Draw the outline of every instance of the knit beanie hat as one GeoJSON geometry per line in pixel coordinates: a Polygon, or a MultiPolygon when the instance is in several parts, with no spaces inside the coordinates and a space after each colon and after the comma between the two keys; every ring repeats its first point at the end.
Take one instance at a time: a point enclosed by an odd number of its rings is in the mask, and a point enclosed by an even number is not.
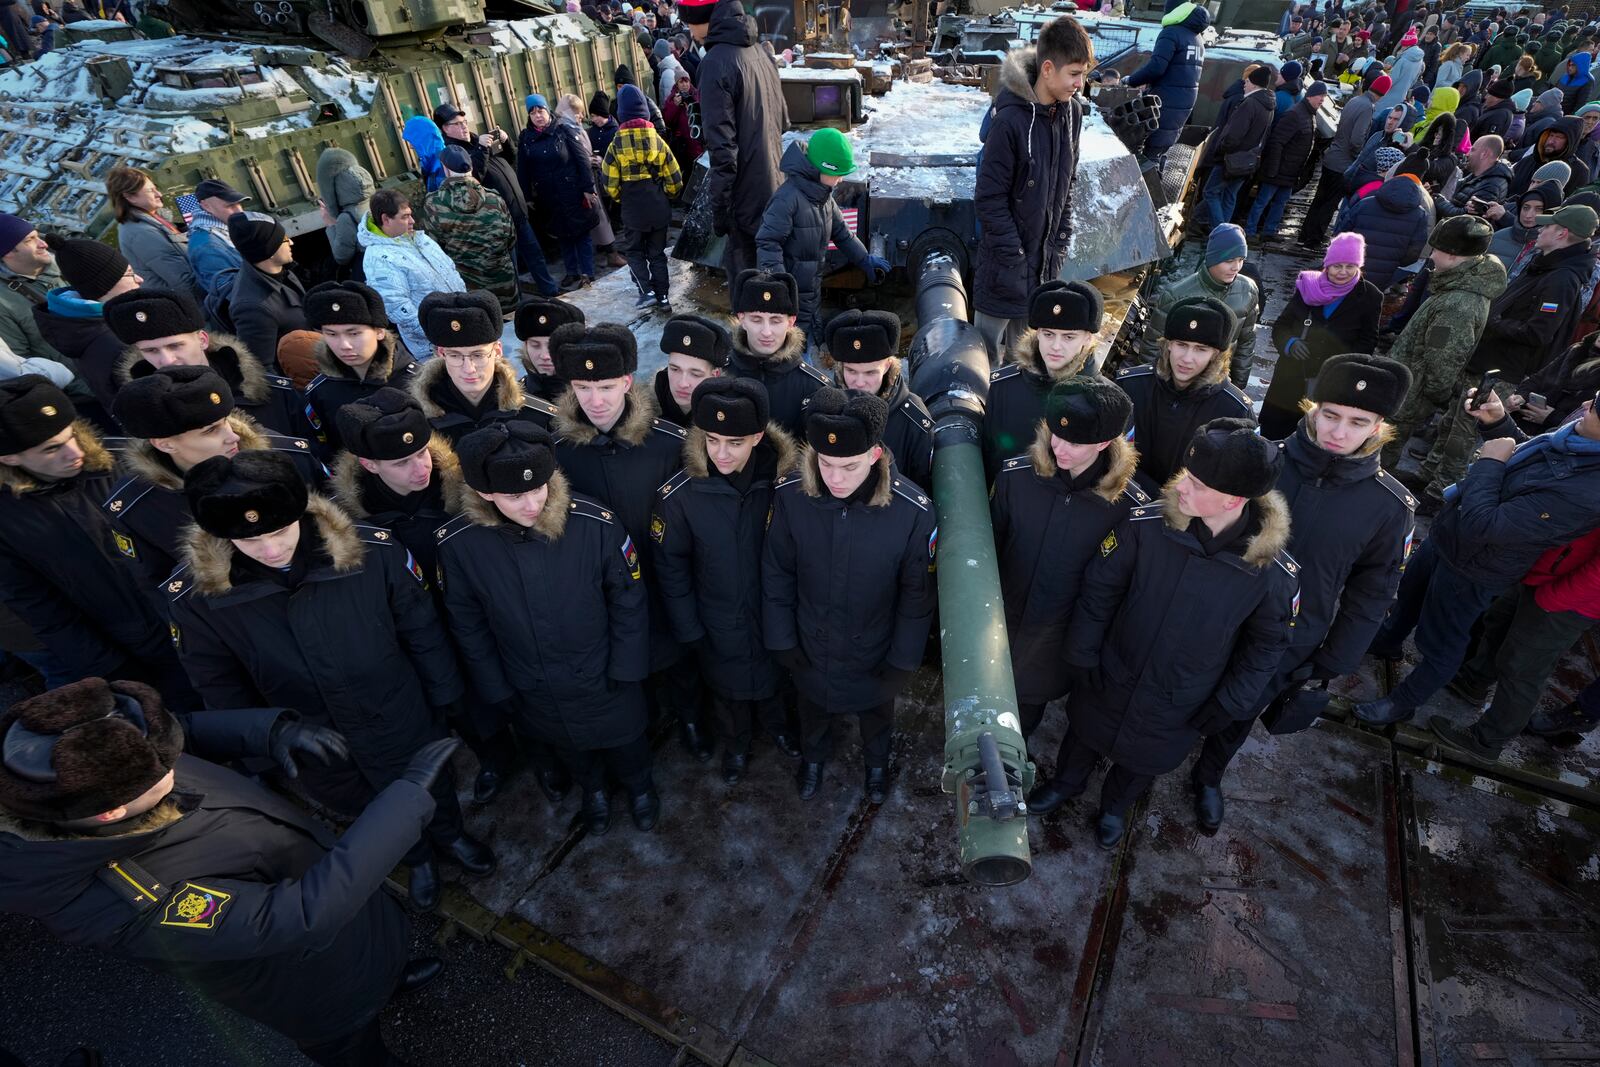
{"type": "Polygon", "coordinates": [[[45,239],[55,256],[63,278],[74,291],[85,300],[98,301],[123,278],[130,265],[117,248],[99,241],[84,239],[71,239],[49,234],[45,239]]]}
{"type": "Polygon", "coordinates": [[[1375,167],[1380,177],[1386,174],[1393,168],[1402,163],[1406,157],[1404,151],[1397,147],[1387,145],[1377,149],[1374,154],[1375,167]]]}
{"type": "Polygon", "coordinates": [[[547,100],[542,94],[536,93],[530,93],[525,98],[525,111],[531,111],[536,108],[543,108],[548,110],[549,106],[547,100]]]}
{"type": "Polygon", "coordinates": [[[1207,240],[1204,256],[1204,266],[1210,267],[1232,259],[1248,257],[1248,247],[1246,237],[1241,227],[1231,223],[1223,223],[1214,227],[1207,240]]]}
{"type": "Polygon", "coordinates": [[[612,113],[611,98],[601,90],[597,90],[590,99],[588,109],[591,117],[609,117],[612,113]]]}
{"type": "Polygon", "coordinates": [[[284,228],[275,220],[252,217],[242,212],[228,217],[228,229],[229,237],[245,262],[252,264],[268,260],[277,253],[287,238],[284,228]]]}
{"type": "Polygon", "coordinates": [[[847,175],[855,169],[853,152],[849,142],[839,130],[826,126],[813,133],[807,145],[807,158],[822,174],[837,176],[847,175]]]}
{"type": "Polygon", "coordinates": [[[30,233],[36,229],[32,223],[12,214],[0,213],[0,257],[7,255],[30,233]]]}
{"type": "Polygon", "coordinates": [[[1502,100],[1511,99],[1515,94],[1513,82],[1502,78],[1491,82],[1485,90],[1486,94],[1502,100]]]}
{"type": "Polygon", "coordinates": [[[1303,67],[1298,61],[1290,60],[1282,65],[1280,72],[1285,82],[1291,82],[1300,77],[1303,72],[1303,67]]]}
{"type": "Polygon", "coordinates": [[[625,122],[642,119],[649,120],[650,116],[648,105],[643,93],[638,87],[631,85],[622,85],[618,91],[617,118],[619,122],[625,122]]]}
{"type": "Polygon", "coordinates": [[[1276,70],[1269,64],[1262,63],[1255,66],[1246,76],[1247,81],[1251,84],[1261,88],[1267,88],[1271,86],[1276,70]]]}
{"type": "Polygon", "coordinates": [[[460,175],[472,173],[472,164],[470,154],[459,145],[449,145],[439,154],[439,160],[444,169],[450,173],[460,175]]]}
{"type": "Polygon", "coordinates": [[[1381,97],[1389,92],[1392,87],[1392,78],[1386,73],[1378,75],[1372,82],[1370,89],[1371,92],[1381,97]]]}
{"type": "Polygon", "coordinates": [[[1356,232],[1342,232],[1331,240],[1323,261],[1324,267],[1338,263],[1354,264],[1358,266],[1364,265],[1365,241],[1363,235],[1356,232]]]}
{"type": "Polygon", "coordinates": [[[1515,92],[1511,95],[1510,99],[1516,111],[1521,112],[1526,111],[1530,105],[1533,97],[1532,88],[1526,88],[1515,92]]]}

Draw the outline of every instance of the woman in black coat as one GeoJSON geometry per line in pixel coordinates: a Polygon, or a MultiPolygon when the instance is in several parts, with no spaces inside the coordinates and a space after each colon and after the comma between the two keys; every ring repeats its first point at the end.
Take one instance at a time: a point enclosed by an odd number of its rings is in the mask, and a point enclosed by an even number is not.
{"type": "Polygon", "coordinates": [[[526,96],[529,121],[519,138],[517,153],[518,176],[528,201],[534,205],[545,228],[559,241],[566,271],[561,283],[565,290],[593,281],[595,271],[593,242],[590,235],[596,223],[599,199],[595,188],[590,148],[571,125],[555,120],[544,97],[536,93],[526,96]]]}
{"type": "Polygon", "coordinates": [[[1334,355],[1349,353],[1372,354],[1377,341],[1383,293],[1361,276],[1365,243],[1360,234],[1345,232],[1334,237],[1324,257],[1324,270],[1300,272],[1291,298],[1273,326],[1273,338],[1280,355],[1259,415],[1262,435],[1271,440],[1280,440],[1292,434],[1301,417],[1299,404],[1325,360],[1334,355]]]}

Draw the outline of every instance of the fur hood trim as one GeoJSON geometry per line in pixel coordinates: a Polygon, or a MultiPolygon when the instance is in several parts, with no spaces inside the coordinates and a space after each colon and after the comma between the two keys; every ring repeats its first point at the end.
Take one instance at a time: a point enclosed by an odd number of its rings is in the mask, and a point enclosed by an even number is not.
{"type": "Polygon", "coordinates": [[[0,811],[0,834],[10,834],[30,843],[41,843],[67,841],[103,841],[149,833],[173,824],[183,818],[184,812],[172,797],[168,796],[148,812],[119,824],[116,832],[90,834],[79,832],[54,824],[22,818],[9,812],[0,811]]]}
{"type": "MultiPolygon", "coordinates": [[[[233,388],[236,401],[253,407],[264,403],[271,387],[266,369],[253,353],[235,336],[221,333],[208,333],[209,343],[206,351],[209,363],[233,388]],[[231,355],[222,353],[223,349],[231,350],[231,355]]],[[[119,388],[135,377],[153,372],[136,346],[128,346],[114,368],[113,383],[119,388]],[[135,374],[142,363],[144,369],[135,374]]]]}
{"type": "MultiPolygon", "coordinates": [[[[651,431],[653,420],[659,416],[659,409],[650,385],[637,378],[629,392],[626,409],[609,436],[633,447],[641,445],[651,431]]],[[[577,446],[588,446],[599,435],[599,431],[583,416],[581,407],[572,389],[568,388],[561,395],[556,403],[557,413],[552,422],[552,430],[558,437],[577,446]]]]}
{"type": "MultiPolygon", "coordinates": [[[[441,356],[424,361],[412,378],[410,391],[429,420],[437,419],[447,414],[446,409],[431,395],[435,387],[455,387],[449,382],[445,361],[441,356]]],[[[521,408],[525,402],[524,392],[509,361],[502,356],[495,363],[491,387],[497,398],[496,410],[513,411],[521,408]]]]}
{"type": "MultiPolygon", "coordinates": [[[[1246,565],[1259,569],[1266,567],[1278,554],[1286,549],[1290,534],[1290,511],[1286,500],[1280,492],[1273,490],[1252,500],[1260,524],[1257,533],[1247,541],[1241,556],[1246,565]]],[[[1178,509],[1175,485],[1187,472],[1180,470],[1163,488],[1161,498],[1164,520],[1170,528],[1181,531],[1187,529],[1190,520],[1183,516],[1178,509]]]]}
{"type": "MultiPolygon", "coordinates": [[[[396,336],[392,330],[383,330],[378,349],[368,367],[366,377],[361,381],[380,380],[388,382],[392,374],[397,350],[396,336]]],[[[330,379],[356,381],[356,376],[352,370],[331,353],[325,340],[319,340],[313,350],[317,370],[330,379]]]]}
{"type": "MultiPolygon", "coordinates": [[[[552,541],[559,540],[564,534],[571,508],[571,493],[570,486],[563,472],[558,469],[552,473],[546,505],[531,529],[552,541]]],[[[476,491],[466,488],[462,494],[462,513],[475,525],[490,528],[506,525],[507,521],[495,506],[476,491]]]]}
{"type": "MultiPolygon", "coordinates": [[[[237,550],[229,539],[214,536],[192,525],[185,534],[183,550],[198,592],[207,596],[224,595],[232,590],[231,570],[237,550]]],[[[354,520],[329,499],[316,493],[310,493],[306,514],[315,523],[323,543],[323,552],[336,571],[347,572],[358,569],[364,560],[363,543],[354,528],[354,520]]]]}
{"type": "MultiPolygon", "coordinates": [[[[1202,388],[1219,385],[1228,380],[1230,372],[1232,349],[1228,348],[1221,351],[1191,383],[1189,389],[1202,388]]],[[[1160,353],[1154,368],[1155,375],[1167,384],[1173,384],[1171,363],[1167,342],[1163,340],[1160,346],[1160,353]]]]}
{"type": "MultiPolygon", "coordinates": [[[[329,482],[329,489],[335,501],[356,520],[366,520],[371,516],[362,499],[361,491],[363,470],[356,455],[347,450],[340,452],[334,463],[329,482]]],[[[432,456],[435,476],[441,481],[443,504],[447,513],[453,515],[461,513],[465,489],[458,458],[442,435],[436,434],[430,438],[427,449],[432,456]]]]}
{"type": "MultiPolygon", "coordinates": [[[[765,436],[762,444],[770,443],[777,452],[775,479],[780,479],[794,472],[799,466],[799,446],[791,435],[775,422],[769,422],[764,429],[765,436]]],[[[706,432],[697,426],[688,427],[682,453],[684,468],[691,478],[707,478],[711,471],[707,449],[706,432]]]]}
{"type": "MultiPolygon", "coordinates": [[[[809,445],[801,443],[800,448],[800,470],[802,491],[808,496],[818,498],[830,495],[820,476],[817,455],[809,445]]],[[[892,460],[888,447],[883,447],[882,454],[876,464],[879,482],[866,504],[870,507],[883,507],[889,504],[893,495],[892,478],[892,460]]]]}
{"type": "MultiPolygon", "coordinates": [[[[129,438],[130,445],[122,454],[122,461],[128,472],[162,489],[178,492],[183,490],[184,477],[164,454],[146,439],[129,438]]],[[[261,428],[254,420],[236,409],[226,419],[239,438],[239,448],[241,452],[267,449],[269,445],[261,428]]]]}
{"type": "MultiPolygon", "coordinates": [[[[84,463],[81,473],[98,474],[110,471],[115,465],[115,459],[102,443],[100,437],[88,421],[79,418],[73,422],[74,438],[84,453],[84,463]]],[[[41,486],[34,477],[19,467],[6,465],[0,467],[0,491],[8,490],[18,496],[37,489],[41,486]]]]}
{"type": "MultiPolygon", "coordinates": [[[[1114,438],[1105,451],[1109,463],[1107,471],[1096,483],[1093,492],[1109,503],[1115,503],[1126,488],[1136,471],[1139,455],[1135,447],[1123,437],[1114,438]]],[[[1042,422],[1036,429],[1036,436],[1028,454],[1035,473],[1042,478],[1054,478],[1058,469],[1050,444],[1051,433],[1042,422]]]]}
{"type": "Polygon", "coordinates": [[[1038,101],[1033,88],[1038,72],[1037,50],[1034,46],[1009,51],[1002,64],[997,90],[1008,90],[1025,102],[1035,105],[1038,101]]]}
{"type": "Polygon", "coordinates": [[[756,353],[749,345],[745,329],[741,326],[735,326],[732,335],[732,343],[734,350],[751,362],[758,365],[777,366],[788,364],[797,364],[801,360],[805,346],[805,334],[797,327],[790,327],[779,349],[770,356],[763,356],[756,353]]]}
{"type": "Polygon", "coordinates": [[[1094,346],[1086,346],[1085,351],[1059,370],[1053,371],[1047,370],[1039,353],[1037,331],[1031,328],[1021,336],[1013,347],[1013,359],[1025,371],[1037,377],[1047,379],[1052,382],[1058,382],[1082,373],[1094,353],[1094,346]]]}

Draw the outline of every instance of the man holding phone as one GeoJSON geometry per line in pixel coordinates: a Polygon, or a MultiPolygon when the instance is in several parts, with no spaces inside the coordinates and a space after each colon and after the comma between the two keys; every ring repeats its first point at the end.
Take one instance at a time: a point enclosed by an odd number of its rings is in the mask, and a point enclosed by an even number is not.
{"type": "Polygon", "coordinates": [[[1434,198],[1437,214],[1440,219],[1464,213],[1482,215],[1489,204],[1501,202],[1508,196],[1512,175],[1511,168],[1501,160],[1505,150],[1503,138],[1490,134],[1475,140],[1466,158],[1463,174],[1452,197],[1448,199],[1438,195],[1434,198]]]}

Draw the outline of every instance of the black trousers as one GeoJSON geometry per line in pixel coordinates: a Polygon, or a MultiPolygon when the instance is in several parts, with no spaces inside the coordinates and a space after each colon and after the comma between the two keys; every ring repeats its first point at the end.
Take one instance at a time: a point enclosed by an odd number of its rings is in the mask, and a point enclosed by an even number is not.
{"type": "Polygon", "coordinates": [[[678,661],[650,675],[644,687],[651,723],[657,723],[675,717],[681,722],[695,724],[700,723],[700,709],[703,697],[702,681],[698,660],[691,651],[686,650],[678,661]]]}
{"type": "Polygon", "coordinates": [[[668,264],[665,250],[668,230],[664,228],[655,230],[626,230],[624,234],[624,252],[634,279],[641,292],[650,293],[663,298],[669,296],[668,264]]]}
{"type": "MultiPolygon", "coordinates": [[[[299,780],[309,795],[319,803],[350,817],[358,816],[376,795],[376,791],[354,764],[349,763],[328,767],[303,759],[299,764],[301,771],[299,780]]],[[[405,854],[404,861],[408,866],[415,866],[433,858],[435,846],[446,846],[458,840],[465,831],[453,769],[446,765],[429,791],[436,801],[435,813],[418,842],[405,854]]]]}
{"type": "Polygon", "coordinates": [[[473,712],[452,718],[450,724],[477,758],[481,770],[505,774],[515,765],[517,753],[517,742],[509,722],[502,716],[481,707],[473,712]]]}
{"type": "Polygon", "coordinates": [[[1481,742],[1499,748],[1518,736],[1529,723],[1550,675],[1562,656],[1596,621],[1574,612],[1547,612],[1536,603],[1536,588],[1520,585],[1497,598],[1484,617],[1474,654],[1455,676],[1470,690],[1484,691],[1493,683],[1496,687],[1493,700],[1473,729],[1481,742]]]}
{"type": "MultiPolygon", "coordinates": [[[[1053,779],[1058,789],[1064,793],[1074,795],[1083,792],[1091,775],[1101,759],[1100,755],[1081,743],[1069,726],[1060,747],[1053,779]]],[[[1113,762],[1108,771],[1102,785],[1099,810],[1104,814],[1121,815],[1153,784],[1154,777],[1135,773],[1113,762]]]]}
{"type": "MultiPolygon", "coordinates": [[[[835,723],[845,715],[826,711],[822,705],[811,702],[802,696],[797,703],[803,758],[807,763],[823,763],[832,756],[835,723]]],[[[887,767],[892,739],[894,702],[890,700],[856,714],[861,734],[865,762],[868,767],[887,767]]]]}
{"type": "Polygon", "coordinates": [[[584,792],[607,791],[607,773],[623,785],[631,796],[639,795],[652,788],[652,757],[647,733],[620,746],[598,749],[582,750],[563,748],[557,750],[560,757],[569,767],[574,778],[584,792]]]}
{"type": "Polygon", "coordinates": [[[300,1046],[300,1052],[319,1067],[389,1067],[401,1063],[390,1052],[383,1042],[379,1022],[375,1016],[365,1027],[327,1042],[300,1046]]]}
{"type": "Polygon", "coordinates": [[[1018,708],[1022,735],[1026,740],[1042,721],[1046,705],[1042,703],[1031,704],[1019,703],[1018,708]]]}
{"type": "Polygon", "coordinates": [[[713,722],[718,735],[722,740],[725,751],[742,754],[749,752],[755,724],[759,723],[764,732],[770,734],[786,733],[786,717],[782,699],[779,695],[758,699],[737,699],[720,696],[713,691],[710,700],[713,722]]]}
{"type": "Polygon", "coordinates": [[[1340,203],[1344,198],[1344,182],[1343,171],[1335,172],[1324,166],[1319,171],[1319,179],[1312,202],[1303,220],[1299,242],[1309,247],[1321,247],[1326,238],[1327,231],[1340,203]]]}
{"type": "Polygon", "coordinates": [[[1236,721],[1218,733],[1205,738],[1192,772],[1193,779],[1200,784],[1213,787],[1220,786],[1224,772],[1248,737],[1255,723],[1255,718],[1236,721]]]}
{"type": "Polygon", "coordinates": [[[730,219],[730,229],[726,236],[722,265],[730,285],[742,270],[755,268],[757,264],[757,252],[754,233],[742,231],[730,219]]]}

